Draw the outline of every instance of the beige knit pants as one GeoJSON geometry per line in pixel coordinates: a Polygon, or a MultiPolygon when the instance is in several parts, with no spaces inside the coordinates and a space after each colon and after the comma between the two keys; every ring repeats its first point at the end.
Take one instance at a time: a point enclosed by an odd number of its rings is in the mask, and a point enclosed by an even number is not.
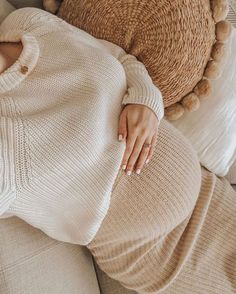
{"type": "Polygon", "coordinates": [[[121,169],[114,185],[109,210],[100,228],[95,237],[87,246],[93,255],[98,265],[107,275],[121,283],[124,287],[134,290],[138,293],[162,293],[185,294],[200,293],[231,294],[236,293],[236,193],[224,178],[218,178],[212,173],[200,166],[197,155],[187,139],[167,121],[162,120],[159,129],[158,143],[151,161],[145,166],[140,175],[134,174],[127,176],[121,169]]]}

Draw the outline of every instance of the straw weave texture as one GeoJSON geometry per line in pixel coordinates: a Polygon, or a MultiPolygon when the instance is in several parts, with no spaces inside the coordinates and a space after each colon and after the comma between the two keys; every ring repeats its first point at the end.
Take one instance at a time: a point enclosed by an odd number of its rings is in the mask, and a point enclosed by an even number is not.
{"type": "Polygon", "coordinates": [[[155,84],[161,91],[163,95],[165,107],[171,105],[180,100],[186,95],[191,92],[196,85],[202,78],[207,63],[210,58],[212,46],[215,41],[215,23],[213,19],[209,1],[203,0],[174,0],[170,1],[162,0],[151,0],[147,1],[133,0],[101,0],[97,1],[91,0],[64,0],[58,12],[58,16],[98,38],[105,39],[122,47],[129,53],[134,55],[145,64],[155,84]]]}

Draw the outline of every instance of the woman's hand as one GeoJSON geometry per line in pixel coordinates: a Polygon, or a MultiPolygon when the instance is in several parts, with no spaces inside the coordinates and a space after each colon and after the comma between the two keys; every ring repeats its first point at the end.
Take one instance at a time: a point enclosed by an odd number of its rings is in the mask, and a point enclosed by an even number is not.
{"type": "Polygon", "coordinates": [[[122,161],[122,169],[127,171],[127,175],[131,175],[132,171],[135,169],[136,173],[139,174],[144,165],[144,163],[148,163],[152,156],[157,139],[158,130],[159,122],[154,112],[148,107],[144,105],[138,104],[126,104],[122,111],[120,115],[118,134],[118,139],[123,141],[126,140],[126,147],[124,155],[122,161]],[[151,144],[151,146],[146,146],[143,144],[151,144]]]}

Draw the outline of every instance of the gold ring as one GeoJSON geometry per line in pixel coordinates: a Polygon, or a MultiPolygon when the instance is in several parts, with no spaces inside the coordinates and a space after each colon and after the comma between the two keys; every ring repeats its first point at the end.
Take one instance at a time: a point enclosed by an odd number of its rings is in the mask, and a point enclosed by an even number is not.
{"type": "Polygon", "coordinates": [[[150,143],[144,143],[143,146],[144,148],[148,148],[152,146],[152,144],[150,143]]]}

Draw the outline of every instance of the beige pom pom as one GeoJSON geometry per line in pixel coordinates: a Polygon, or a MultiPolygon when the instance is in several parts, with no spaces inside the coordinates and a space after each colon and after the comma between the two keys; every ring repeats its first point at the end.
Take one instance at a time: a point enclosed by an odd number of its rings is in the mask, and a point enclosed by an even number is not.
{"type": "Polygon", "coordinates": [[[165,117],[169,120],[176,120],[180,118],[183,114],[184,113],[184,109],[182,105],[180,103],[176,103],[166,108],[165,109],[165,117]]]}
{"type": "Polygon", "coordinates": [[[212,59],[214,59],[216,61],[220,61],[225,57],[226,53],[226,48],[224,44],[225,43],[217,42],[216,42],[213,47],[212,50],[211,55],[212,59]]]}
{"type": "Polygon", "coordinates": [[[198,97],[195,93],[191,93],[189,94],[182,99],[181,103],[184,107],[186,109],[191,112],[196,111],[200,106],[200,101],[198,97]]]}
{"type": "Polygon", "coordinates": [[[225,20],[223,21],[221,21],[216,24],[216,39],[219,41],[223,42],[230,36],[232,29],[232,25],[229,21],[225,20]]]}
{"type": "Polygon", "coordinates": [[[195,87],[194,89],[194,93],[200,98],[202,98],[206,97],[210,95],[212,91],[212,87],[210,81],[206,79],[202,79],[195,87]]]}
{"type": "Polygon", "coordinates": [[[220,71],[218,63],[213,60],[212,60],[208,62],[204,73],[204,76],[210,79],[215,79],[219,77],[220,73],[220,71]]]}
{"type": "Polygon", "coordinates": [[[212,0],[212,5],[211,3],[212,8],[213,18],[214,19],[216,23],[225,19],[229,11],[229,7],[228,2],[227,0],[212,0]]]}

